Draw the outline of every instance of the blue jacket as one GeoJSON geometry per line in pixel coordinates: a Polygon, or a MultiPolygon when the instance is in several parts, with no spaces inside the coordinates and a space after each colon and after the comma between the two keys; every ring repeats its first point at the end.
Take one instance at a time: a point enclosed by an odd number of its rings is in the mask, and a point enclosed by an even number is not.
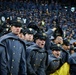
{"type": "Polygon", "coordinates": [[[67,50],[62,49],[61,53],[61,57],[62,65],[66,62],[68,61],[69,56],[69,52],[65,51],[67,50]]]}
{"type": "MultiPolygon", "coordinates": [[[[26,53],[25,55],[26,51],[25,52],[26,49],[25,44],[22,40],[17,37],[19,36],[16,36],[16,35],[12,33],[9,33],[5,35],[0,38],[0,43],[4,46],[5,46],[6,55],[7,59],[7,67],[6,71],[7,69],[7,74],[9,75],[10,74],[14,75],[18,75],[19,72],[20,74],[21,75],[27,75],[26,70],[26,53]]],[[[4,71],[5,71],[5,70],[4,69],[4,71]]]]}
{"type": "Polygon", "coordinates": [[[0,75],[7,75],[7,72],[6,68],[7,68],[6,62],[6,58],[5,47],[4,46],[0,44],[0,75]]]}
{"type": "Polygon", "coordinates": [[[76,75],[76,52],[72,54],[69,58],[68,62],[70,65],[70,75],[76,75]]]}
{"type": "Polygon", "coordinates": [[[25,44],[26,44],[26,48],[34,44],[36,44],[32,41],[28,41],[24,40],[25,44]]]}
{"type": "Polygon", "coordinates": [[[60,68],[61,64],[61,58],[59,58],[61,57],[57,58],[51,53],[49,54],[48,55],[48,63],[46,71],[47,75],[48,75],[54,72],[58,69],[60,68]]]}
{"type": "Polygon", "coordinates": [[[45,70],[45,64],[46,58],[46,54],[45,50],[39,47],[37,47],[39,46],[35,44],[27,48],[28,49],[27,53],[28,51],[27,62],[27,67],[28,75],[46,75],[45,70]]]}

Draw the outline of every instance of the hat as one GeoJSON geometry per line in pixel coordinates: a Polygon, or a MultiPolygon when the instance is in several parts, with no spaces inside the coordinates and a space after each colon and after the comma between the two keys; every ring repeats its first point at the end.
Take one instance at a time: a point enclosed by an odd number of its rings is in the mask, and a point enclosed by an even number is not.
{"type": "Polygon", "coordinates": [[[63,32],[61,28],[59,28],[61,27],[57,25],[56,30],[55,30],[53,35],[56,39],[57,36],[63,36],[63,32]]]}
{"type": "Polygon", "coordinates": [[[36,31],[34,29],[30,28],[26,28],[25,31],[25,35],[26,33],[35,35],[36,33],[36,31]]]}
{"type": "Polygon", "coordinates": [[[17,21],[13,21],[15,22],[12,22],[11,26],[20,27],[22,27],[22,23],[17,21]]]}
{"type": "Polygon", "coordinates": [[[24,36],[25,34],[25,30],[22,28],[20,32],[21,34],[22,32],[24,36]]]}
{"type": "Polygon", "coordinates": [[[58,44],[59,45],[55,44],[51,46],[51,50],[53,51],[54,50],[58,51],[62,50],[61,46],[58,44]]]}
{"type": "Polygon", "coordinates": [[[72,47],[71,46],[70,51],[73,50],[76,52],[76,47],[72,47]]]}
{"type": "Polygon", "coordinates": [[[37,31],[38,32],[39,32],[39,28],[36,24],[35,22],[30,22],[27,26],[27,28],[31,28],[37,31]]]}
{"type": "Polygon", "coordinates": [[[70,44],[70,43],[68,39],[64,39],[63,42],[64,45],[69,46],[70,44]]]}
{"type": "Polygon", "coordinates": [[[37,39],[46,40],[47,36],[45,33],[41,32],[40,33],[36,33],[34,37],[35,37],[35,41],[37,39]]]}

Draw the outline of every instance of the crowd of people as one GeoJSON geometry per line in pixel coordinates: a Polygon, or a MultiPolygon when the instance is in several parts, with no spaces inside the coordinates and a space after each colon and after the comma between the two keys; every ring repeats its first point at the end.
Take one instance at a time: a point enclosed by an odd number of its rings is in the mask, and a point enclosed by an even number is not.
{"type": "Polygon", "coordinates": [[[67,6],[63,5],[56,1],[52,0],[50,4],[49,1],[44,1],[46,2],[41,1],[41,3],[37,2],[39,1],[33,2],[30,0],[23,1],[19,1],[15,0],[17,1],[0,1],[0,75],[57,75],[55,74],[60,75],[75,75],[76,73],[75,68],[76,70],[76,7],[71,5],[67,6]],[[68,70],[64,69],[64,66],[68,66],[67,69],[68,70]],[[63,72],[60,72],[61,71],[63,72]]]}
{"type": "Polygon", "coordinates": [[[10,18],[10,20],[21,19],[23,22],[25,26],[27,26],[29,22],[34,22],[38,25],[42,27],[40,28],[43,28],[44,31],[46,31],[53,27],[57,25],[57,24],[60,25],[63,30],[66,34],[66,37],[69,37],[71,33],[72,34],[73,34],[73,37],[76,37],[76,35],[75,35],[72,33],[76,33],[76,29],[75,31],[76,25],[75,26],[76,20],[76,7],[72,8],[71,6],[63,6],[60,4],[56,2],[54,4],[53,0],[52,1],[49,5],[48,1],[45,1],[44,5],[43,2],[41,4],[37,3],[34,3],[30,1],[29,2],[25,1],[12,1],[14,2],[10,1],[8,2],[6,1],[2,2],[4,1],[0,2],[0,18],[3,20],[7,20],[7,22],[10,18]]]}

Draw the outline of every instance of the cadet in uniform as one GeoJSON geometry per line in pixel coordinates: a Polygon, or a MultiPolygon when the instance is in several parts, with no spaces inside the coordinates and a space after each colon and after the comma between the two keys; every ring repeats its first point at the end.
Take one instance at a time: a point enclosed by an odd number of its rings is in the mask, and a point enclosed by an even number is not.
{"type": "MultiPolygon", "coordinates": [[[[53,37],[54,35],[54,39],[52,43],[51,41],[51,46],[57,44],[59,44],[61,47],[62,48],[63,42],[63,35],[64,37],[62,29],[61,29],[59,25],[54,32],[53,37]]],[[[61,60],[64,65],[65,61],[66,63],[68,59],[68,52],[63,49],[62,49],[61,53],[61,60]]]]}
{"type": "Polygon", "coordinates": [[[70,44],[68,40],[69,39],[65,39],[64,38],[62,47],[63,49],[61,53],[62,61],[63,64],[68,61],[68,60],[70,53],[70,44]]]}
{"type": "MultiPolygon", "coordinates": [[[[6,51],[7,63],[7,68],[5,68],[4,72],[5,73],[5,71],[7,71],[6,75],[19,75],[17,74],[23,75],[27,75],[26,68],[26,59],[25,55],[26,57],[25,50],[26,50],[25,43],[20,39],[19,39],[18,35],[20,32],[22,24],[19,22],[13,22],[11,28],[11,32],[1,37],[0,42],[5,48],[3,49],[6,51]]],[[[4,74],[2,74],[4,75],[6,74],[4,74]]],[[[4,62],[3,63],[4,65],[4,62]]]]}
{"type": "Polygon", "coordinates": [[[24,32],[26,31],[22,28],[18,36],[19,36],[19,38],[24,40],[24,32]]]}
{"type": "Polygon", "coordinates": [[[47,56],[45,49],[44,48],[46,37],[45,32],[44,34],[42,33],[37,33],[35,36],[35,42],[36,44],[29,46],[27,49],[28,56],[27,57],[27,67],[28,75],[46,75],[45,70],[46,54],[47,56]],[[28,51],[29,51],[29,52],[28,53],[28,51]]]}
{"type": "Polygon", "coordinates": [[[26,45],[26,47],[30,47],[29,46],[34,44],[34,36],[36,32],[35,30],[31,28],[27,28],[26,30],[25,28],[25,33],[24,38],[26,45]]]}
{"type": "Polygon", "coordinates": [[[4,48],[5,48],[1,43],[0,46],[0,75],[7,75],[7,71],[6,68],[7,68],[6,65],[7,67],[6,60],[6,54],[4,48]]]}
{"type": "Polygon", "coordinates": [[[76,75],[76,47],[74,47],[74,54],[73,52],[69,58],[68,62],[70,65],[70,75],[76,75]]]}
{"type": "Polygon", "coordinates": [[[60,68],[60,67],[62,63],[61,64],[61,59],[60,55],[61,47],[60,47],[55,44],[55,46],[54,44],[51,48],[52,52],[50,53],[48,53],[48,63],[46,71],[46,74],[49,75],[52,73],[53,73],[60,68]]]}

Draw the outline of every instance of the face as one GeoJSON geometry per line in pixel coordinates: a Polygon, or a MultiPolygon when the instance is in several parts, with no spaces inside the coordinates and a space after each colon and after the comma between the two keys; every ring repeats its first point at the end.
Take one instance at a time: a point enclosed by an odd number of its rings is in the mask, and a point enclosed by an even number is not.
{"type": "Polygon", "coordinates": [[[76,47],[76,43],[75,41],[72,45],[75,47],[76,47]]]}
{"type": "Polygon", "coordinates": [[[33,34],[25,34],[24,39],[28,41],[33,41],[33,34]]]}
{"type": "Polygon", "coordinates": [[[53,50],[52,52],[55,57],[58,58],[60,55],[60,51],[58,50],[53,50]]]}
{"type": "Polygon", "coordinates": [[[74,50],[70,50],[72,51],[69,53],[73,54],[74,52],[74,50]]]}
{"type": "Polygon", "coordinates": [[[36,43],[39,47],[44,48],[45,42],[45,40],[38,39],[37,38],[36,43]]]}
{"type": "Polygon", "coordinates": [[[54,42],[57,44],[63,44],[63,38],[61,36],[57,36],[57,37],[54,42]]]}
{"type": "Polygon", "coordinates": [[[17,27],[13,26],[11,28],[12,33],[16,34],[17,36],[19,34],[22,28],[21,27],[17,27]]]}
{"type": "Polygon", "coordinates": [[[17,36],[19,36],[19,38],[24,39],[24,37],[23,33],[21,33],[17,36]]]}
{"type": "Polygon", "coordinates": [[[70,46],[62,45],[64,46],[62,46],[64,50],[69,50],[70,48],[70,46]]]}

